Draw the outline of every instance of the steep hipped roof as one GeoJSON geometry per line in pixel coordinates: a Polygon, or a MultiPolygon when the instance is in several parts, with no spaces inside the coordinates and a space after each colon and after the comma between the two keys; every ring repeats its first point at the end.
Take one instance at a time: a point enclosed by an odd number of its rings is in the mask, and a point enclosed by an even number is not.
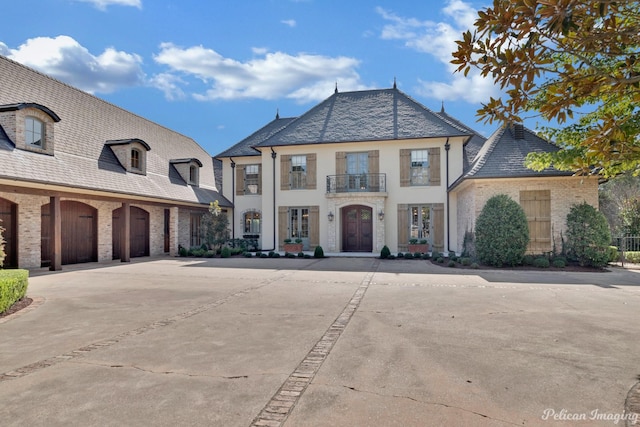
{"type": "Polygon", "coordinates": [[[471,134],[472,134],[471,138],[465,143],[464,150],[463,167],[465,171],[469,168],[477,154],[484,144],[487,139],[457,119],[446,113],[443,106],[440,112],[436,112],[437,115],[450,122],[454,125],[471,134]]]}
{"type": "Polygon", "coordinates": [[[0,151],[0,177],[17,181],[39,183],[106,192],[110,193],[188,203],[208,204],[217,199],[222,206],[231,206],[230,202],[220,195],[216,190],[214,174],[209,154],[192,139],[148,120],[0,55],[0,104],[13,108],[19,106],[36,108],[40,106],[54,112],[60,121],[54,124],[55,149],[52,156],[16,148],[14,144],[0,151]],[[107,145],[133,139],[146,142],[150,149],[146,154],[146,175],[125,172],[107,145]],[[208,166],[201,168],[199,178],[199,187],[191,186],[172,178],[170,159],[195,158],[208,166]]]}
{"type": "Polygon", "coordinates": [[[248,156],[259,156],[260,152],[252,147],[261,143],[283,129],[290,123],[295,120],[295,117],[289,118],[280,118],[277,115],[275,119],[260,129],[241,141],[219,154],[213,157],[217,158],[248,156]]]}
{"type": "Polygon", "coordinates": [[[456,136],[466,136],[471,134],[446,121],[396,88],[350,92],[337,92],[290,123],[278,132],[255,146],[260,147],[315,144],[341,142],[351,142],[456,136]]]}
{"type": "Polygon", "coordinates": [[[559,151],[558,147],[538,136],[532,131],[523,127],[520,128],[521,136],[517,137],[517,126],[504,126],[497,130],[484,144],[468,170],[453,184],[452,188],[458,185],[462,180],[476,178],[534,177],[553,176],[569,176],[573,173],[549,168],[539,172],[527,168],[524,164],[527,154],[534,152],[552,152],[559,151]]]}

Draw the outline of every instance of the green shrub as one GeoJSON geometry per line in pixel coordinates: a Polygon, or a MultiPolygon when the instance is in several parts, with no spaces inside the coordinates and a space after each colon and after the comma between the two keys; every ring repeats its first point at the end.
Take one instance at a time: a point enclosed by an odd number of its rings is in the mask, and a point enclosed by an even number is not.
{"type": "Polygon", "coordinates": [[[609,246],[608,249],[608,262],[611,263],[619,261],[620,256],[618,250],[619,249],[615,246],[609,246]]]}
{"type": "Polygon", "coordinates": [[[324,258],[324,252],[322,247],[320,246],[316,246],[314,252],[314,258],[324,258]]]}
{"type": "Polygon", "coordinates": [[[624,255],[626,261],[632,263],[640,263],[640,251],[628,251],[630,252],[625,252],[624,255]]]}
{"type": "Polygon", "coordinates": [[[398,258],[404,258],[404,253],[400,252],[398,252],[396,256],[398,258]]]}
{"type": "Polygon", "coordinates": [[[467,257],[462,257],[460,260],[461,264],[464,266],[470,266],[471,264],[471,258],[467,257]]]}
{"type": "Polygon", "coordinates": [[[268,254],[269,259],[270,258],[273,258],[274,257],[276,253],[274,251],[270,251],[268,254]]]}
{"type": "Polygon", "coordinates": [[[208,258],[212,258],[215,257],[215,251],[211,250],[209,250],[204,253],[204,257],[208,258]]]}
{"type": "Polygon", "coordinates": [[[262,258],[268,258],[269,256],[268,254],[264,253],[260,253],[259,257],[262,258]]]}
{"type": "Polygon", "coordinates": [[[250,252],[246,252],[242,255],[247,258],[251,258],[252,257],[252,253],[250,252]]]}
{"type": "Polygon", "coordinates": [[[192,249],[191,251],[191,255],[195,257],[203,257],[204,255],[207,251],[199,248],[197,249],[192,249]]]}
{"type": "Polygon", "coordinates": [[[533,266],[534,266],[538,268],[548,268],[550,267],[550,263],[548,259],[544,257],[539,257],[534,259],[533,266]]]}
{"type": "Polygon", "coordinates": [[[391,254],[390,250],[387,245],[384,245],[381,251],[380,256],[381,259],[387,259],[391,254]]]}
{"type": "Polygon", "coordinates": [[[178,252],[180,257],[187,257],[188,255],[188,250],[184,247],[180,246],[178,252]]]}
{"type": "Polygon", "coordinates": [[[301,258],[303,258],[305,254],[303,253],[305,252],[298,252],[297,256],[301,258]]]}
{"type": "Polygon", "coordinates": [[[424,260],[426,260],[430,259],[430,257],[429,253],[426,253],[422,254],[421,258],[424,260]]]}
{"type": "Polygon", "coordinates": [[[431,257],[435,260],[436,260],[441,257],[441,255],[438,251],[434,250],[435,251],[432,251],[431,257]]]}
{"type": "Polygon", "coordinates": [[[392,254],[390,254],[387,258],[387,259],[392,260],[396,259],[396,256],[392,254]]]}
{"type": "Polygon", "coordinates": [[[593,207],[585,202],[581,204],[574,205],[567,216],[567,236],[568,254],[582,266],[604,267],[608,262],[609,258],[609,247],[611,240],[610,230],[608,224],[604,215],[593,207]]]}
{"type": "Polygon", "coordinates": [[[566,266],[566,262],[564,259],[558,258],[556,259],[554,259],[552,265],[556,268],[565,268],[566,266]]]}
{"type": "Polygon", "coordinates": [[[284,255],[288,258],[296,258],[296,255],[292,253],[287,253],[284,255]]]}
{"type": "Polygon", "coordinates": [[[529,240],[529,233],[526,215],[522,207],[508,196],[503,194],[492,197],[488,200],[477,219],[475,229],[475,247],[477,255],[480,261],[486,264],[499,267],[505,265],[516,265],[521,262],[526,250],[529,240]]]}
{"type": "Polygon", "coordinates": [[[407,259],[413,259],[413,254],[409,252],[407,252],[404,254],[404,258],[407,259]]]}
{"type": "Polygon", "coordinates": [[[470,267],[473,269],[477,269],[479,268],[479,264],[475,262],[473,263],[472,263],[470,267]]]}
{"type": "Polygon", "coordinates": [[[224,246],[221,250],[221,257],[224,258],[229,258],[231,255],[231,250],[228,246],[224,246]]]}
{"type": "Polygon", "coordinates": [[[0,313],[4,312],[9,308],[17,301],[21,299],[26,295],[28,284],[28,270],[19,270],[0,270],[0,313]]]}
{"type": "Polygon", "coordinates": [[[451,259],[448,263],[448,267],[454,267],[456,266],[456,262],[452,260],[451,259]]]}
{"type": "Polygon", "coordinates": [[[522,262],[524,265],[528,266],[532,266],[534,262],[535,258],[533,255],[529,254],[525,255],[524,256],[522,262]]]}
{"type": "Polygon", "coordinates": [[[439,263],[444,263],[444,258],[442,257],[438,257],[440,258],[437,258],[436,262],[439,263]]]}
{"type": "Polygon", "coordinates": [[[304,254],[304,259],[310,259],[311,257],[311,255],[309,254],[304,254]]]}
{"type": "Polygon", "coordinates": [[[416,259],[420,259],[422,255],[422,253],[420,252],[416,252],[413,254],[413,258],[416,259]]]}
{"type": "Polygon", "coordinates": [[[279,258],[281,257],[280,253],[276,252],[275,252],[273,256],[273,258],[279,258]]]}

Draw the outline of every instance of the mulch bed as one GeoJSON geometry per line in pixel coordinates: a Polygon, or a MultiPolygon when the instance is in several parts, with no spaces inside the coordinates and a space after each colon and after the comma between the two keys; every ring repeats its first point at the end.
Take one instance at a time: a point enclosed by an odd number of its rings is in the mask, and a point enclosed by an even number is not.
{"type": "Polygon", "coordinates": [[[32,299],[28,297],[24,297],[16,302],[4,312],[0,313],[0,318],[2,318],[8,316],[25,308],[29,306],[33,301],[32,299]]]}
{"type": "Polygon", "coordinates": [[[481,270],[499,270],[522,271],[541,271],[564,272],[577,272],[600,273],[604,273],[610,271],[605,268],[598,268],[582,266],[576,263],[571,263],[562,268],[555,267],[551,266],[547,268],[542,268],[526,265],[497,267],[484,265],[480,265],[479,268],[474,268],[457,263],[455,267],[448,267],[448,261],[446,258],[444,263],[439,263],[432,259],[430,260],[432,264],[445,268],[481,270]]]}

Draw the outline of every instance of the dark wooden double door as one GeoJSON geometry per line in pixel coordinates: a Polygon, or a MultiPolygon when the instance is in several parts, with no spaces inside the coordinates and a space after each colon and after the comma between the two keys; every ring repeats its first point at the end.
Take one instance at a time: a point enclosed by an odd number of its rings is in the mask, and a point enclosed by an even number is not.
{"type": "Polygon", "coordinates": [[[363,205],[353,205],[342,208],[342,251],[347,252],[371,252],[373,249],[373,213],[371,208],[363,205]]]}
{"type": "MultiPolygon", "coordinates": [[[[141,208],[130,206],[130,257],[138,257],[149,256],[150,247],[149,238],[149,213],[141,208]]],[[[123,207],[113,210],[112,219],[112,225],[113,259],[121,259],[122,230],[124,223],[122,216],[123,212],[123,207]]]]}

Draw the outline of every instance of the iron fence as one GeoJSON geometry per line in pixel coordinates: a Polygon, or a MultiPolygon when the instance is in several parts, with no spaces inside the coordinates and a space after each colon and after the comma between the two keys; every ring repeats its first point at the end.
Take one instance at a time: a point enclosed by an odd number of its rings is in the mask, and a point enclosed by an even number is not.
{"type": "Polygon", "coordinates": [[[332,175],[326,177],[326,185],[327,193],[365,192],[386,192],[386,174],[382,173],[365,173],[361,174],[354,174],[332,175]]]}

